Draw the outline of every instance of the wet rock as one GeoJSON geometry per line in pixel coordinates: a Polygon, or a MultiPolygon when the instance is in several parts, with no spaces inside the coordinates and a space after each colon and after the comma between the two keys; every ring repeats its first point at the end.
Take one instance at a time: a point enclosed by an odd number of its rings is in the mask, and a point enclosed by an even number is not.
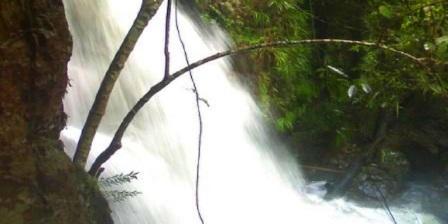
{"type": "Polygon", "coordinates": [[[374,164],[363,169],[361,174],[355,179],[354,184],[356,185],[356,189],[360,192],[366,196],[373,198],[382,198],[381,194],[389,196],[392,192],[396,191],[397,185],[396,181],[389,176],[385,171],[380,169],[374,164]]]}
{"type": "Polygon", "coordinates": [[[396,196],[397,193],[404,188],[404,181],[409,173],[410,170],[409,163],[406,158],[402,153],[388,149],[381,149],[379,152],[379,158],[377,163],[373,163],[363,168],[361,172],[355,180],[352,190],[356,193],[373,198],[381,198],[382,196],[389,198],[396,196]]]}
{"type": "Polygon", "coordinates": [[[361,152],[361,148],[360,150],[356,145],[348,145],[335,154],[329,161],[329,164],[332,166],[342,170],[347,169],[350,165],[352,161],[354,161],[361,152]]]}
{"type": "Polygon", "coordinates": [[[327,182],[325,181],[313,181],[303,187],[302,192],[306,193],[307,194],[313,195],[317,197],[322,198],[326,195],[328,191],[327,188],[327,182]]]}

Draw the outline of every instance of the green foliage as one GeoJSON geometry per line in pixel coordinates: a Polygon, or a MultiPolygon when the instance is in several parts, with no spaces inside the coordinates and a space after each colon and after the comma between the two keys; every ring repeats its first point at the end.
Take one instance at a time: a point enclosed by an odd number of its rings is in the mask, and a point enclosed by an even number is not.
{"type": "Polygon", "coordinates": [[[127,174],[123,174],[123,173],[109,177],[104,178],[100,178],[99,181],[98,180],[100,186],[105,187],[109,187],[114,185],[118,185],[126,183],[130,183],[133,180],[137,180],[137,175],[140,173],[138,172],[131,171],[131,172],[127,174]]]}
{"type": "Polygon", "coordinates": [[[102,192],[105,197],[110,199],[114,202],[120,202],[136,196],[142,193],[138,191],[118,190],[114,189],[110,189],[111,187],[126,184],[132,182],[133,180],[137,180],[137,175],[140,173],[132,171],[131,172],[127,174],[123,174],[123,173],[109,177],[104,178],[100,178],[98,182],[102,192]]]}
{"type": "Polygon", "coordinates": [[[386,18],[392,18],[393,16],[393,11],[390,6],[386,5],[380,5],[378,9],[380,14],[386,18]]]}
{"type": "MultiPolygon", "coordinates": [[[[258,87],[257,92],[264,111],[279,130],[288,131],[293,129],[298,120],[300,111],[307,109],[299,106],[318,94],[318,90],[311,85],[313,78],[311,74],[311,48],[306,46],[296,48],[284,49],[263,49],[251,55],[251,60],[255,62],[254,73],[260,74],[255,81],[258,87]]],[[[286,39],[303,39],[311,37],[309,15],[302,13],[303,9],[306,5],[305,1],[290,0],[228,1],[214,1],[200,0],[200,5],[206,10],[208,19],[216,21],[230,33],[237,45],[247,45],[255,43],[286,39]]]]}
{"type": "MultiPolygon", "coordinates": [[[[258,88],[256,92],[266,116],[278,130],[292,136],[299,142],[307,142],[327,148],[340,148],[345,145],[368,141],[372,136],[379,111],[384,110],[391,111],[399,118],[404,110],[409,110],[413,95],[444,98],[448,97],[448,62],[448,34],[447,11],[448,3],[425,0],[417,0],[412,2],[377,0],[359,1],[337,0],[308,1],[278,0],[231,0],[227,1],[207,0],[198,0],[207,18],[218,23],[229,32],[237,45],[242,45],[288,39],[335,38],[376,42],[407,52],[420,58],[425,58],[420,65],[390,52],[371,48],[333,44],[282,49],[263,49],[249,56],[254,63],[253,73],[259,75],[253,80],[258,88]]],[[[404,120],[400,122],[412,122],[412,120],[404,120]]]]}
{"type": "MultiPolygon", "coordinates": [[[[428,4],[432,2],[421,0],[412,5],[404,6],[397,1],[393,6],[394,12],[392,16],[386,17],[381,13],[372,12],[367,15],[365,20],[369,33],[368,38],[374,40],[379,40],[386,44],[418,56],[438,61],[447,60],[443,57],[446,53],[444,37],[448,32],[448,26],[446,22],[446,3],[434,4],[428,4]]],[[[386,87],[389,91],[383,91],[388,95],[394,96],[398,101],[405,95],[416,91],[424,93],[445,96],[447,92],[446,80],[442,80],[440,72],[437,67],[429,67],[425,69],[411,64],[407,61],[399,60],[394,56],[386,54],[383,52],[370,52],[370,55],[364,58],[364,63],[363,70],[367,73],[366,75],[371,80],[386,87]]],[[[382,4],[382,1],[371,1],[373,6],[382,4]]]]}
{"type": "MultiPolygon", "coordinates": [[[[334,146],[371,138],[374,123],[365,121],[375,120],[377,110],[384,107],[399,117],[402,110],[409,109],[407,104],[412,101],[411,96],[416,95],[433,96],[443,98],[447,97],[446,68],[440,62],[445,61],[446,49],[443,49],[448,28],[446,21],[446,3],[432,4],[427,1],[418,1],[406,5],[398,1],[386,1],[382,0],[370,1],[362,6],[363,10],[354,2],[350,2],[342,1],[322,1],[318,8],[318,17],[327,16],[324,20],[334,22],[324,26],[325,35],[337,35],[345,39],[362,39],[374,42],[381,42],[388,46],[408,52],[418,57],[427,58],[432,63],[427,63],[423,66],[411,62],[394,54],[380,50],[368,49],[357,46],[352,48],[348,51],[337,46],[326,46],[322,51],[325,56],[322,66],[331,66],[346,74],[341,75],[333,69],[328,70],[339,77],[329,76],[328,71],[319,67],[316,71],[325,81],[320,88],[331,88],[328,92],[331,102],[322,102],[322,98],[317,99],[323,104],[333,105],[332,109],[345,111],[341,113],[332,113],[332,117],[339,121],[327,123],[328,127],[333,127],[336,132],[334,146]],[[349,22],[344,14],[348,14],[352,17],[362,18],[362,23],[349,22]],[[345,131],[343,135],[332,123],[341,125],[345,131]],[[344,5],[345,9],[335,9],[339,5],[344,5]],[[357,8],[357,12],[347,13],[357,8]],[[345,138],[339,136],[351,136],[345,138]]],[[[322,33],[322,27],[316,26],[317,33],[322,33]]]]}
{"type": "Polygon", "coordinates": [[[126,191],[113,190],[109,191],[104,191],[103,193],[106,198],[111,198],[113,202],[121,202],[125,200],[136,196],[140,194],[141,194],[141,192],[135,191],[126,191]]]}
{"type": "Polygon", "coordinates": [[[435,39],[435,44],[428,43],[431,45],[436,47],[433,48],[429,48],[428,50],[433,50],[437,56],[443,60],[448,60],[448,35],[446,35],[436,38],[435,39]]]}

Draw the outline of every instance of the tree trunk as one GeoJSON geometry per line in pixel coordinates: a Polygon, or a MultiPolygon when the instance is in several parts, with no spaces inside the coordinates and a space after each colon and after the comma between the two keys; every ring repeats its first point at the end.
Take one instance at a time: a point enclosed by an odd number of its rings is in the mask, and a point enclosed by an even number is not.
{"type": "Polygon", "coordinates": [[[64,13],[64,8],[61,0],[34,0],[30,1],[8,0],[0,2],[0,77],[0,217],[1,223],[47,224],[100,223],[111,223],[108,205],[99,193],[95,185],[84,172],[73,165],[63,151],[59,136],[60,131],[65,125],[66,116],[63,112],[62,100],[67,84],[66,66],[71,53],[71,40],[64,13]]]}

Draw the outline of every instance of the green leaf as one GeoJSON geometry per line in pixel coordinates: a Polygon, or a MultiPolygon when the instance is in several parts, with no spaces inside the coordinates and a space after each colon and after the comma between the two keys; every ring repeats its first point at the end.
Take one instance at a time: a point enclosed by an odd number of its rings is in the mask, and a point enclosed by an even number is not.
{"type": "Polygon", "coordinates": [[[437,45],[448,44],[448,35],[446,36],[441,36],[443,37],[436,38],[435,42],[437,45]]]}
{"type": "Polygon", "coordinates": [[[393,16],[393,12],[390,6],[385,5],[381,5],[380,7],[379,5],[379,13],[383,16],[387,18],[392,18],[393,16]]]}
{"type": "Polygon", "coordinates": [[[437,56],[438,57],[443,60],[448,60],[448,36],[444,36],[440,37],[435,40],[437,47],[435,52],[437,56]]]}
{"type": "Polygon", "coordinates": [[[355,85],[351,85],[348,90],[347,93],[349,97],[350,98],[351,98],[355,95],[357,91],[357,87],[355,85]]]}
{"type": "Polygon", "coordinates": [[[366,93],[368,93],[372,92],[372,89],[369,84],[365,83],[361,83],[362,90],[366,93]]]}

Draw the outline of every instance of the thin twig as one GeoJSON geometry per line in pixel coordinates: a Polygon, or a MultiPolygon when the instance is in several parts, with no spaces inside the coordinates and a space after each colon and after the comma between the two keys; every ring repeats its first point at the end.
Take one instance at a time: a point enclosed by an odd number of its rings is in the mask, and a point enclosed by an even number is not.
{"type": "Polygon", "coordinates": [[[272,47],[273,48],[290,47],[295,45],[314,44],[322,44],[337,43],[351,45],[358,45],[382,49],[396,54],[409,59],[413,62],[424,67],[425,66],[422,62],[424,59],[414,56],[410,54],[382,44],[363,41],[336,39],[307,39],[303,40],[281,41],[248,46],[217,53],[195,62],[179,70],[151,87],[149,91],[141,98],[138,101],[125,117],[117,130],[109,146],[97,158],[94,162],[89,172],[93,177],[102,164],[103,164],[117,151],[121,148],[121,140],[127,128],[135,116],[144,105],[156,94],[179,77],[187,72],[204,64],[226,56],[247,52],[259,49],[272,47]]]}
{"type": "Polygon", "coordinates": [[[377,184],[373,182],[373,184],[375,188],[378,192],[381,198],[383,204],[385,208],[385,209],[390,217],[393,223],[393,224],[397,224],[397,222],[388,204],[387,200],[385,196],[381,190],[377,185],[377,184]]]}
{"type": "MultiPolygon", "coordinates": [[[[204,220],[201,213],[199,201],[199,193],[200,171],[201,151],[202,143],[202,139],[203,125],[202,116],[200,108],[200,101],[201,99],[199,95],[198,89],[192,74],[192,70],[189,70],[189,77],[190,77],[195,95],[196,105],[198,117],[199,126],[198,141],[198,146],[196,166],[196,174],[195,191],[195,195],[196,209],[200,220],[202,224],[204,224],[204,220]]],[[[175,24],[179,40],[181,44],[187,66],[190,66],[190,61],[186,49],[185,44],[182,38],[178,22],[178,1],[176,0],[175,11],[175,24]]]]}
{"type": "Polygon", "coordinates": [[[170,61],[169,44],[170,32],[171,14],[171,10],[172,0],[167,0],[167,7],[165,25],[165,42],[164,46],[165,64],[164,79],[168,78],[168,77],[170,73],[170,61]]]}

